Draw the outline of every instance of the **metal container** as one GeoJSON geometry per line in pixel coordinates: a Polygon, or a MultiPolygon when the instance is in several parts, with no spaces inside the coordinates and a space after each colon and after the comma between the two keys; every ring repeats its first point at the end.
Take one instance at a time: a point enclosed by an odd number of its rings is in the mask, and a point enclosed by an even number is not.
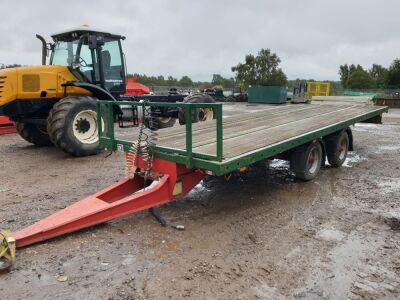
{"type": "Polygon", "coordinates": [[[253,86],[248,89],[248,102],[251,103],[257,103],[278,104],[285,103],[287,100],[287,93],[288,91],[286,87],[270,86],[253,86]]]}

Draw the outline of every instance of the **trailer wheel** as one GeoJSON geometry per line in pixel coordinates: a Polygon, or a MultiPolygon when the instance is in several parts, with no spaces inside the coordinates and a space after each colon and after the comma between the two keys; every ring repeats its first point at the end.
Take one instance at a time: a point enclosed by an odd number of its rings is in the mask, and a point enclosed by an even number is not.
{"type": "Polygon", "coordinates": [[[339,134],[334,136],[327,139],[326,142],[327,157],[329,164],[333,167],[338,167],[342,166],[346,159],[349,147],[349,137],[346,131],[343,131],[339,134]]]}
{"type": "Polygon", "coordinates": [[[38,146],[52,146],[53,144],[50,138],[45,126],[27,123],[19,122],[15,122],[15,126],[18,133],[22,138],[31,143],[38,146]]]}
{"type": "MultiPolygon", "coordinates": [[[[61,100],[55,104],[50,112],[47,122],[48,123],[47,128],[51,139],[56,146],[65,152],[77,156],[87,156],[99,153],[99,143],[97,117],[96,108],[96,98],[85,96],[70,96],[61,100]]],[[[106,126],[103,120],[102,127],[105,131],[106,126]]]]}
{"type": "Polygon", "coordinates": [[[290,169],[294,172],[296,177],[302,180],[307,181],[314,179],[317,175],[321,167],[322,159],[322,148],[319,142],[307,144],[298,148],[292,153],[290,161],[290,169]]]}
{"type": "MultiPolygon", "coordinates": [[[[216,118],[216,114],[215,114],[213,109],[206,108],[204,109],[193,109],[192,112],[192,123],[196,123],[200,121],[207,121],[212,120],[216,118]]],[[[206,94],[201,93],[197,93],[189,96],[184,99],[183,103],[215,103],[215,100],[210,96],[206,94]]],[[[187,122],[185,122],[185,117],[184,110],[179,108],[178,117],[180,125],[183,125],[187,122]]]]}
{"type": "Polygon", "coordinates": [[[172,117],[159,117],[158,116],[157,121],[158,128],[166,128],[171,127],[176,123],[176,119],[172,117]]]}

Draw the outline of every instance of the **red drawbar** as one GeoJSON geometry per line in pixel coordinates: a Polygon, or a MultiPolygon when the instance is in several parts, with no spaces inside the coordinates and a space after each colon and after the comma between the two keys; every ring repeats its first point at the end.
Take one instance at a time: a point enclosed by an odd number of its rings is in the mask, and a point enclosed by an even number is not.
{"type": "MultiPolygon", "coordinates": [[[[188,193],[194,186],[204,178],[205,174],[203,171],[187,169],[185,166],[162,160],[154,159],[153,166],[153,173],[157,175],[146,183],[146,189],[144,179],[138,175],[133,179],[126,178],[97,193],[77,202],[54,214],[34,224],[15,233],[16,243],[17,247],[22,247],[72,232],[117,218],[157,206],[182,197],[188,193]],[[177,182],[182,183],[182,191],[177,195],[173,195],[174,187],[177,182]]],[[[141,161],[138,166],[143,165],[141,161]]]]}
{"type": "Polygon", "coordinates": [[[16,129],[13,124],[11,120],[9,118],[2,116],[0,116],[0,135],[7,134],[9,134],[16,133],[16,129]]]}

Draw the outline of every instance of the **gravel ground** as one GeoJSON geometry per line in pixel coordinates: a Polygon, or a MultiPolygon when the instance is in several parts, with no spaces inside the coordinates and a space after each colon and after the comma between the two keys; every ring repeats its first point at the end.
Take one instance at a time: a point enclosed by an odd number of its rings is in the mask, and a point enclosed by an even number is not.
{"type": "MultiPolygon", "coordinates": [[[[355,151],[350,154],[345,166],[339,169],[324,167],[315,181],[305,183],[295,180],[284,161],[275,161],[268,166],[260,164],[251,168],[247,174],[234,175],[229,181],[221,178],[207,178],[182,200],[163,206],[158,210],[170,226],[162,227],[146,212],[134,215],[54,240],[18,250],[16,264],[12,272],[0,275],[0,299],[251,299],[400,299],[400,110],[393,109],[384,119],[384,125],[359,124],[354,127],[355,151]],[[175,225],[185,225],[185,230],[175,230],[175,225]]],[[[38,148],[30,145],[16,135],[0,136],[0,228],[17,230],[115,182],[125,174],[123,155],[116,153],[107,157],[106,152],[94,157],[72,158],[53,148],[38,148]]]]}

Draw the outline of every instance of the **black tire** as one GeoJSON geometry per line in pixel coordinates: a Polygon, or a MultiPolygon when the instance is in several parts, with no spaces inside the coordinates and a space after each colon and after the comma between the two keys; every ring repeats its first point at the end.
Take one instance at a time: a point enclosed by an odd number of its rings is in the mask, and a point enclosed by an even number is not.
{"type": "Polygon", "coordinates": [[[41,125],[31,124],[29,123],[15,122],[15,126],[18,133],[22,138],[30,143],[31,143],[38,146],[53,146],[53,144],[50,138],[45,126],[41,125]]]}
{"type": "Polygon", "coordinates": [[[296,177],[302,180],[307,181],[314,179],[317,175],[321,167],[323,154],[321,144],[318,142],[305,145],[298,148],[292,153],[290,161],[290,169],[294,172],[296,177]]]}
{"type": "MultiPolygon", "coordinates": [[[[192,123],[196,123],[200,121],[205,121],[216,118],[216,114],[215,113],[212,109],[205,112],[204,110],[198,109],[193,109],[192,112],[192,123]]],[[[215,100],[210,96],[206,94],[201,93],[197,93],[189,96],[184,99],[183,103],[215,103],[215,100]]],[[[186,124],[185,123],[185,116],[184,111],[183,109],[179,109],[178,115],[179,123],[182,125],[186,124]]]]}
{"type": "Polygon", "coordinates": [[[326,147],[327,157],[329,164],[333,167],[338,167],[342,166],[346,159],[349,147],[349,137],[346,131],[342,131],[341,133],[330,137],[326,139],[326,147]]]}
{"type": "MultiPolygon", "coordinates": [[[[47,122],[48,123],[47,128],[52,142],[59,148],[65,152],[75,156],[85,156],[94,155],[100,152],[97,127],[96,98],[85,96],[68,96],[55,104],[50,112],[47,122]]],[[[103,130],[105,131],[107,125],[104,122],[103,130]]]]}
{"type": "Polygon", "coordinates": [[[176,119],[172,117],[166,118],[159,117],[156,119],[157,125],[157,126],[159,129],[172,127],[176,123],[176,119]]]}

